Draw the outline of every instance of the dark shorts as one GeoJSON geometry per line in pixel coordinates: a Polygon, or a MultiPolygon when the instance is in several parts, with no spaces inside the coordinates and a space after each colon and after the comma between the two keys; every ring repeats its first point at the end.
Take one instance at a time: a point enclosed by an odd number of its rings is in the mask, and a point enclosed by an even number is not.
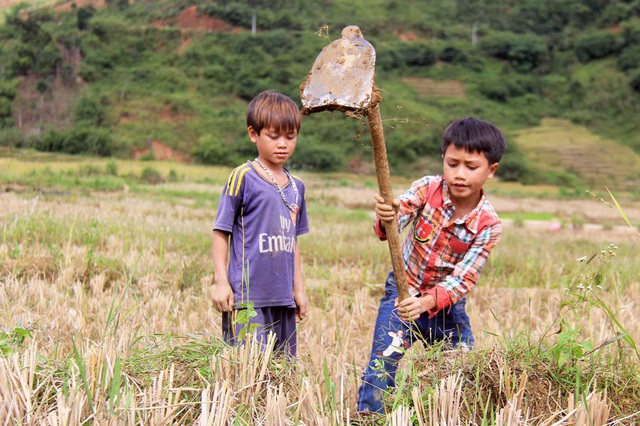
{"type": "MultiPolygon", "coordinates": [[[[295,357],[297,353],[297,340],[295,308],[281,307],[264,307],[262,308],[254,308],[257,315],[250,320],[250,324],[258,326],[252,330],[259,342],[266,344],[268,336],[272,332],[275,336],[276,340],[274,350],[295,357]]],[[[237,344],[243,328],[249,324],[241,324],[234,320],[237,316],[240,310],[235,310],[232,312],[224,312],[222,316],[222,327],[223,337],[226,342],[230,344],[237,344]]]]}

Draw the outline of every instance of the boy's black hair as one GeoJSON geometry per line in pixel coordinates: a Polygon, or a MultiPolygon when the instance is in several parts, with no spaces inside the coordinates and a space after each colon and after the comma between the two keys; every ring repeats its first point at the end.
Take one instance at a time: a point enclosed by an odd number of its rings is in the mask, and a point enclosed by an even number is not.
{"type": "Polygon", "coordinates": [[[249,104],[246,111],[246,119],[248,127],[252,127],[257,134],[260,134],[263,128],[272,129],[277,132],[299,132],[301,124],[301,114],[297,105],[290,97],[272,90],[267,90],[257,95],[249,104]]]}
{"type": "Polygon", "coordinates": [[[471,117],[466,117],[452,122],[445,130],[443,134],[441,147],[442,155],[444,155],[448,147],[452,144],[458,148],[463,148],[469,152],[479,152],[484,153],[490,165],[499,162],[506,147],[506,140],[502,132],[489,122],[471,117]]]}

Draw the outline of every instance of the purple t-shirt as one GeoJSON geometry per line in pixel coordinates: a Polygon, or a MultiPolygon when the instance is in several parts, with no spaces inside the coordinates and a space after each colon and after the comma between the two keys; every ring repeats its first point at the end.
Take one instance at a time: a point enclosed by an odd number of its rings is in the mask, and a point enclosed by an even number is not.
{"type": "MultiPolygon", "coordinates": [[[[240,303],[253,302],[255,307],[267,307],[271,306],[296,307],[293,297],[294,263],[297,236],[309,232],[306,212],[305,187],[301,180],[294,178],[298,192],[298,210],[295,216],[285,204],[276,187],[257,173],[249,162],[233,170],[222,193],[215,222],[214,229],[230,233],[230,245],[228,279],[234,293],[235,308],[240,303]]],[[[289,182],[283,190],[289,204],[294,204],[296,196],[293,187],[289,182]]]]}

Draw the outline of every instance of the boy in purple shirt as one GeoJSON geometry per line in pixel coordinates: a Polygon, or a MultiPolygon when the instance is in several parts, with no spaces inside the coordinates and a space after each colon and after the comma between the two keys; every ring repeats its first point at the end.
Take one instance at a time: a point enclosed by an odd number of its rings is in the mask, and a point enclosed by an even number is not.
{"type": "Polygon", "coordinates": [[[269,333],[274,332],[276,339],[275,350],[293,356],[297,354],[296,320],[304,320],[309,312],[309,305],[304,290],[297,237],[308,232],[304,184],[283,166],[294,152],[301,123],[299,108],[291,98],[273,91],[264,91],[251,101],[246,112],[247,127],[250,140],[257,145],[258,158],[233,169],[222,193],[213,232],[212,245],[215,278],[213,301],[215,309],[222,313],[223,338],[229,343],[235,344],[244,325],[235,321],[237,313],[251,302],[257,315],[249,320],[259,341],[265,343],[269,333]]]}
{"type": "Polygon", "coordinates": [[[399,301],[394,273],[390,273],[386,282],[385,293],[380,302],[369,362],[363,374],[358,401],[358,412],[384,413],[384,392],[395,385],[395,376],[398,364],[407,349],[418,339],[428,344],[442,341],[446,346],[469,350],[474,346],[474,339],[465,307],[467,293],[475,286],[492,248],[498,243],[503,228],[495,211],[486,198],[483,187],[487,179],[493,178],[506,145],[505,137],[495,126],[483,120],[467,117],[453,122],[445,130],[442,137],[443,176],[425,176],[418,180],[391,205],[385,204],[383,198],[376,194],[376,219],[374,227],[379,239],[387,239],[381,221],[391,221],[396,218],[400,229],[410,226],[403,248],[403,254],[409,297],[399,301]]]}

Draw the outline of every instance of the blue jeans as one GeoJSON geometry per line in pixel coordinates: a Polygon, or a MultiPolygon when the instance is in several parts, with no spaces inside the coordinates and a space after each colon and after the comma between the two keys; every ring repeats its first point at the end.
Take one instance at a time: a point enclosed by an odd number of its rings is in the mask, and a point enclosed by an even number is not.
{"type": "Polygon", "coordinates": [[[395,377],[398,363],[408,348],[417,340],[421,340],[426,344],[431,344],[442,341],[452,348],[461,345],[471,349],[475,343],[467,314],[465,309],[466,299],[462,299],[455,304],[441,311],[433,318],[429,318],[426,313],[411,323],[402,322],[394,306],[394,302],[397,296],[397,291],[395,277],[392,271],[388,276],[385,286],[385,294],[380,301],[369,362],[362,376],[362,383],[360,387],[357,407],[358,411],[366,411],[384,413],[383,397],[386,389],[395,386],[395,377]],[[381,363],[384,367],[384,371],[375,368],[376,363],[381,363]]]}

